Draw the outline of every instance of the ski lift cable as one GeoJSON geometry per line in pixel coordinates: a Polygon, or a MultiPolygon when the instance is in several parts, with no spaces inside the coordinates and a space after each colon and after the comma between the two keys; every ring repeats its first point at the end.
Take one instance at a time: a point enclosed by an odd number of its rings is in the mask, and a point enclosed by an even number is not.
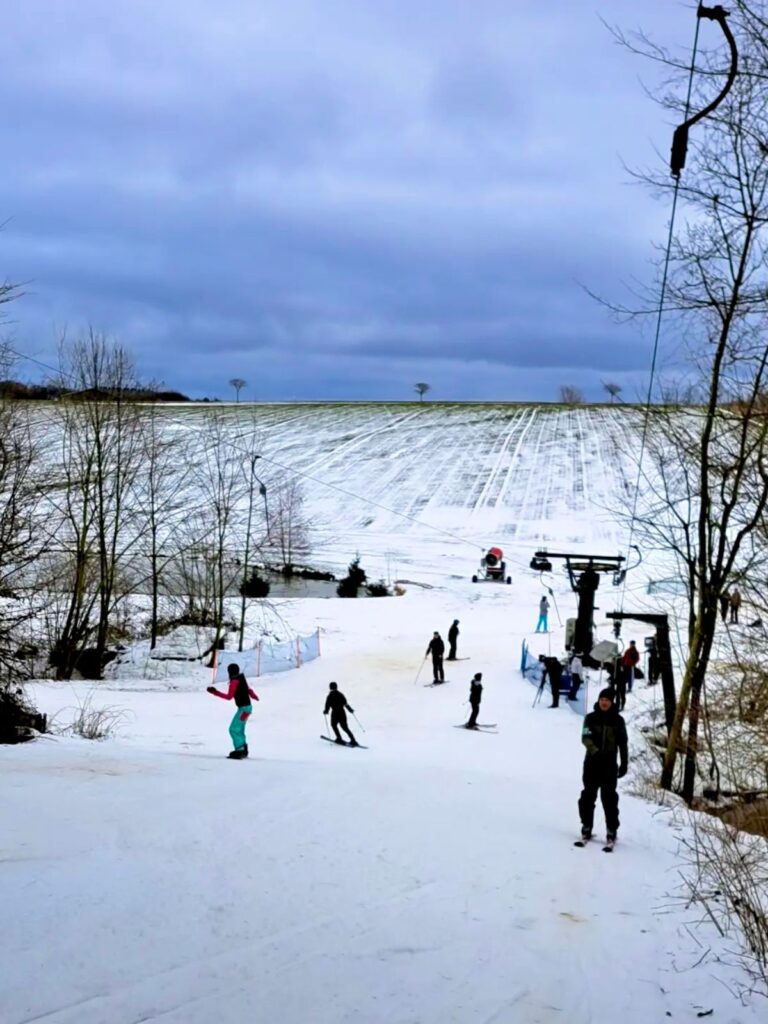
{"type": "MultiPolygon", "coordinates": [[[[725,20],[728,14],[721,6],[706,8],[700,2],[696,14],[696,23],[687,90],[684,122],[674,131],[670,169],[675,181],[660,291],[647,393],[644,410],[637,478],[635,486],[627,547],[627,558],[631,549],[637,517],[637,509],[650,416],[651,406],[667,287],[681,174],[685,161],[689,128],[712,112],[723,100],[732,86],[737,72],[738,55],[734,38],[725,20]],[[731,65],[726,83],[716,98],[698,113],[690,116],[691,101],[701,21],[702,17],[720,24],[730,49],[731,65]]],[[[623,581],[618,607],[623,611],[626,586],[626,575],[623,581]]]]}

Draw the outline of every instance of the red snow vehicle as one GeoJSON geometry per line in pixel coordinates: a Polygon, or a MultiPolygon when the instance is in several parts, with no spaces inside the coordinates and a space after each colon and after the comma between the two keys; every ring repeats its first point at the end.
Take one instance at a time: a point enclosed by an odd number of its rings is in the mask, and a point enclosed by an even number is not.
{"type": "Polygon", "coordinates": [[[511,585],[511,576],[505,576],[506,568],[506,564],[503,558],[503,551],[498,547],[491,547],[481,560],[480,567],[478,573],[472,576],[472,582],[492,580],[499,582],[505,582],[511,585]]]}

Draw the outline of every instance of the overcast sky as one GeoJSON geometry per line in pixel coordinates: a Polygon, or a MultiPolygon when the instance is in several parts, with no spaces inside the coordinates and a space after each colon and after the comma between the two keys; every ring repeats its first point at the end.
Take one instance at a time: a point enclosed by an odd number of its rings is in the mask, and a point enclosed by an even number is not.
{"type": "MultiPolygon", "coordinates": [[[[554,400],[563,382],[581,387],[588,398],[603,398],[600,379],[623,383],[627,398],[646,385],[650,349],[649,332],[616,324],[583,292],[582,283],[610,298],[625,297],[626,282],[651,279],[652,244],[663,241],[668,208],[631,183],[621,163],[651,165],[671,144],[669,123],[642,90],[654,71],[616,46],[599,17],[630,29],[642,24],[660,43],[689,47],[695,27],[693,7],[670,0],[601,0],[586,6],[567,0],[249,0],[9,0],[0,36],[3,154],[0,170],[0,276],[26,283],[26,295],[10,309],[12,338],[21,352],[51,362],[62,330],[74,337],[90,324],[130,347],[142,374],[192,395],[230,397],[229,378],[245,378],[247,399],[410,399],[415,381],[430,382],[432,399],[554,400]]],[[[38,380],[44,371],[27,361],[15,375],[38,380]]]]}

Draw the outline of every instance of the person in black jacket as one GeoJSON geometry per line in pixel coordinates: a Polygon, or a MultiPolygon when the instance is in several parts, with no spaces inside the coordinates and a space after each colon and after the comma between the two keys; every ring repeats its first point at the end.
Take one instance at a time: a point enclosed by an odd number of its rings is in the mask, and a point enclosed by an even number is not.
{"type": "Polygon", "coordinates": [[[456,660],[456,655],[457,641],[459,634],[459,620],[455,619],[449,629],[447,636],[449,644],[449,653],[446,660],[456,660]]]}
{"type": "Polygon", "coordinates": [[[552,704],[548,707],[556,709],[559,705],[560,687],[562,676],[563,666],[558,658],[551,656],[540,655],[538,660],[542,664],[543,668],[542,676],[540,685],[542,689],[548,677],[550,685],[552,697],[552,704]]]}
{"type": "Polygon", "coordinates": [[[325,704],[324,715],[331,713],[331,726],[336,737],[335,742],[343,746],[344,742],[339,731],[339,726],[349,737],[351,747],[358,746],[357,742],[350,730],[347,723],[346,710],[354,715],[354,709],[350,707],[343,693],[339,691],[336,682],[330,682],[329,691],[325,704]]]}
{"type": "Polygon", "coordinates": [[[425,658],[431,654],[432,658],[433,678],[433,683],[435,684],[444,682],[443,656],[445,649],[444,642],[440,636],[439,632],[435,631],[426,651],[425,658]]]}
{"type": "Polygon", "coordinates": [[[601,691],[593,710],[585,717],[582,732],[582,741],[586,749],[583,770],[583,787],[578,803],[583,839],[589,839],[592,834],[595,805],[599,789],[605,817],[607,842],[614,842],[619,826],[619,800],[617,790],[617,779],[626,775],[628,762],[627,734],[625,723],[615,705],[615,691],[609,688],[601,691]]]}
{"type": "Polygon", "coordinates": [[[477,729],[476,725],[482,698],[482,673],[477,672],[474,676],[470,684],[469,702],[471,709],[471,714],[465,728],[470,729],[477,729]]]}

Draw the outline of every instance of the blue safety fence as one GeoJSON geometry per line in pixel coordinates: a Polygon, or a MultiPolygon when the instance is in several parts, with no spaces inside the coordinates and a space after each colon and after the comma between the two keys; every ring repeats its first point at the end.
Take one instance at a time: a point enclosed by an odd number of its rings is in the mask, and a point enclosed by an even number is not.
{"type": "Polygon", "coordinates": [[[271,644],[260,642],[252,649],[245,651],[220,650],[216,652],[213,673],[214,682],[226,682],[228,677],[227,664],[236,663],[247,678],[257,678],[264,675],[292,670],[320,656],[319,627],[314,633],[304,636],[298,636],[292,640],[271,644]]]}

